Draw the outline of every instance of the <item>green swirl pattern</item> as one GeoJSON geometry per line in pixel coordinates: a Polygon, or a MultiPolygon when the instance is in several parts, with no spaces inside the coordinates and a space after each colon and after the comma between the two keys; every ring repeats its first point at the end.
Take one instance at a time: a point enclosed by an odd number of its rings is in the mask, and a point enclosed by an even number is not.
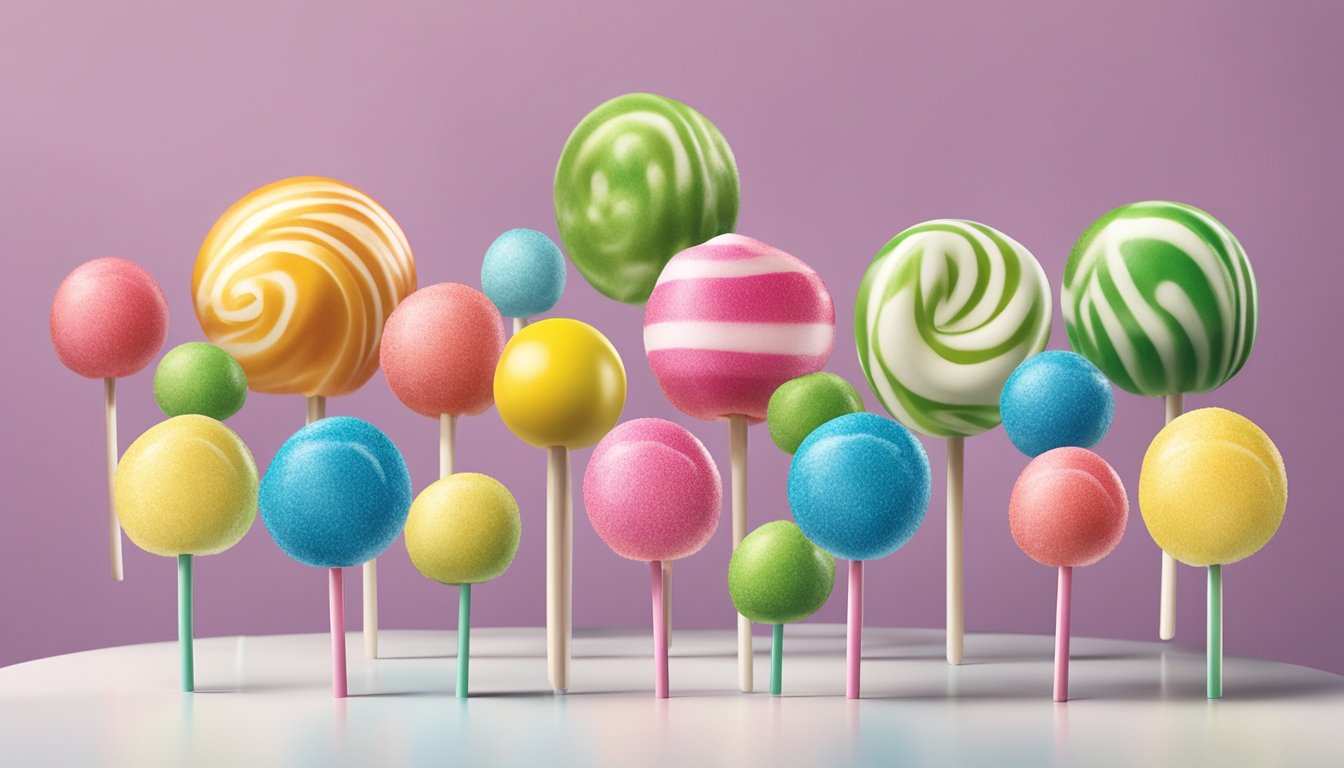
{"type": "Polygon", "coordinates": [[[566,142],[556,169],[554,196],[557,223],[563,246],[580,273],[602,294],[625,303],[644,304],[664,265],[678,252],[735,228],[741,186],[735,160],[725,138],[709,120],[687,105],[653,94],[626,94],[602,104],[583,119],[566,142]]]}
{"type": "Polygon", "coordinates": [[[1020,362],[1045,348],[1051,325],[1051,294],[1044,272],[1027,248],[991,227],[965,220],[933,220],[908,229],[889,241],[876,256],[861,282],[855,306],[855,333],[860,363],[871,388],[891,415],[903,424],[926,435],[938,437],[970,436],[994,427],[1000,422],[998,402],[1003,383],[1020,362]]]}
{"type": "Polygon", "coordinates": [[[1117,385],[1129,392],[1147,396],[1210,391],[1222,385],[1241,369],[1251,352],[1257,326],[1257,288],[1249,261],[1240,243],[1225,226],[1205,211],[1178,202],[1150,201],[1126,205],[1109,212],[1092,224],[1073,247],[1064,276],[1061,304],[1069,338],[1074,350],[1091,360],[1117,385]]]}

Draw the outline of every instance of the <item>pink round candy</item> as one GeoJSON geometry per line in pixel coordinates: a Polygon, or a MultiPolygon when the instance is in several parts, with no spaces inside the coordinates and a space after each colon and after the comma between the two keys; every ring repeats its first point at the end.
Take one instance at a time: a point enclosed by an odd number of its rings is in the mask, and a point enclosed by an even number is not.
{"type": "Polygon", "coordinates": [[[692,417],[711,420],[733,415],[744,415],[750,423],[764,421],[770,396],[784,382],[822,369],[831,353],[835,332],[835,309],[827,287],[815,271],[797,258],[757,240],[727,233],[676,254],[664,268],[647,303],[644,334],[646,352],[655,377],[672,404],[692,417]]]}
{"type": "Polygon", "coordinates": [[[721,502],[721,477],[707,449],[686,428],[662,419],[645,418],[624,422],[612,430],[598,443],[588,463],[583,482],[583,498],[591,524],[606,544],[621,557],[646,562],[678,559],[696,553],[710,540],[718,524],[721,502]]]}
{"type": "Polygon", "coordinates": [[[417,413],[434,418],[444,414],[456,416],[480,414],[493,404],[493,378],[505,341],[502,317],[495,306],[483,293],[465,285],[453,283],[440,283],[419,289],[402,301],[392,313],[384,326],[380,350],[380,364],[390,388],[402,403],[417,413]]]}
{"type": "Polygon", "coordinates": [[[122,258],[106,257],[90,261],[73,270],[60,284],[53,300],[50,317],[50,333],[57,355],[67,368],[86,378],[117,378],[134,374],[146,366],[160,350],[166,338],[168,323],[168,306],[164,293],[153,277],[139,265],[122,258]]]}
{"type": "Polygon", "coordinates": [[[1074,447],[1063,447],[1043,453],[1030,462],[1020,475],[1012,491],[1009,512],[1010,530],[1017,545],[1033,560],[1052,567],[1085,566],[1097,562],[1117,546],[1127,526],[1128,500],[1120,478],[1108,463],[1091,451],[1074,447]]]}

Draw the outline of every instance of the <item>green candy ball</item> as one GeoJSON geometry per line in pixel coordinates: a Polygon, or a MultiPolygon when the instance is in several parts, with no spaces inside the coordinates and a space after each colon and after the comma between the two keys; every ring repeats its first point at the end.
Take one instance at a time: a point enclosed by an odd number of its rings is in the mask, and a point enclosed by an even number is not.
{"type": "Polygon", "coordinates": [[[802,620],[817,611],[830,596],[834,584],[835,562],[832,556],[811,542],[792,521],[775,521],[762,526],[745,537],[735,550],[730,561],[728,579],[730,596],[738,612],[757,623],[782,624],[802,620]]]}
{"type": "Polygon", "coordinates": [[[678,252],[734,229],[739,205],[740,179],[733,154],[722,134],[708,119],[687,105],[657,95],[637,93],[619,96],[599,106],[583,119],[568,138],[557,166],[554,187],[556,219],[564,249],[585,279],[606,297],[633,304],[645,304],[663,267],[678,252]]]}
{"type": "Polygon", "coordinates": [[[155,372],[153,384],[155,398],[162,412],[169,417],[191,414],[203,415],[222,421],[238,412],[246,401],[247,379],[242,367],[236,360],[221,348],[207,342],[189,342],[173,348],[162,358],[155,372]]]}
{"type": "Polygon", "coordinates": [[[781,450],[789,454],[794,454],[804,439],[816,428],[837,417],[864,411],[864,404],[856,388],[840,376],[824,371],[801,376],[786,382],[776,389],[769,401],[767,411],[767,426],[772,439],[781,450]]]}

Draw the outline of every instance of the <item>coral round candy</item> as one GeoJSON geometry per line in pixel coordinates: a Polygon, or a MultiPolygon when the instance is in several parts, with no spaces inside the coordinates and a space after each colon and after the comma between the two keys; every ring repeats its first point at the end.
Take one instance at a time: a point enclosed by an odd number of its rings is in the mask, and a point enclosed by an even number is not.
{"type": "Polygon", "coordinates": [[[250,450],[234,432],[216,420],[201,415],[182,415],[158,423],[134,441],[119,461],[114,478],[114,505],[121,523],[131,541],[144,550],[162,556],[215,554],[231,547],[243,537],[257,517],[258,473],[250,450]]]}
{"type": "Polygon", "coordinates": [[[168,323],[168,305],[162,290],[152,276],[139,265],[123,258],[107,257],[88,261],[70,273],[57,288],[50,312],[50,334],[58,357],[67,368],[86,378],[115,378],[128,376],[144,368],[160,350],[166,338],[168,323]]]}
{"type": "Polygon", "coordinates": [[[1113,550],[1122,538],[1128,518],[1128,500],[1120,478],[1108,463],[1091,451],[1075,447],[1064,447],[1048,451],[1033,459],[1020,475],[1012,490],[1009,507],[1010,531],[1019,548],[1037,562],[1054,567],[1075,567],[1093,564],[1113,550]]]}
{"type": "Polygon", "coordinates": [[[482,583],[501,575],[513,561],[520,541],[521,523],[517,502],[506,487],[491,477],[476,473],[456,473],[436,481],[419,494],[411,506],[405,529],[406,546],[413,564],[427,577],[441,583],[454,585],[482,583]]]}
{"type": "Polygon", "coordinates": [[[818,427],[836,417],[865,410],[862,399],[852,384],[835,374],[820,372],[804,375],[786,382],[776,389],[769,401],[767,411],[767,425],[773,441],[784,452],[793,454],[805,438],[818,427]]]}
{"type": "Polygon", "coordinates": [[[556,218],[563,245],[580,272],[602,295],[635,305],[646,301],[663,267],[677,252],[735,228],[740,184],[734,157],[724,137],[712,123],[691,107],[657,95],[638,93],[620,96],[601,105],[583,118],[566,142],[556,169],[554,192],[556,218]]]}
{"type": "Polygon", "coordinates": [[[411,502],[411,483],[406,464],[393,442],[373,425],[357,418],[337,417],[319,420],[300,429],[280,447],[261,482],[260,513],[266,528],[279,547],[295,560],[309,566],[328,568],[348,567],[368,562],[387,549],[403,529],[411,502]]]}
{"type": "Polygon", "coordinates": [[[924,434],[939,437],[972,436],[999,424],[999,398],[1004,382],[1020,362],[1045,348],[1051,325],[1051,292],[1042,268],[1023,245],[984,224],[961,220],[936,220],[919,224],[897,235],[881,249],[863,277],[855,306],[855,333],[860,363],[869,384],[886,409],[901,423],[924,434]]]}
{"type": "Polygon", "coordinates": [[[402,230],[383,207],[363,192],[341,182],[319,177],[297,177],[274,182],[241,198],[218,219],[201,246],[191,278],[195,312],[206,337],[240,361],[253,391],[269,393],[298,393],[308,396],[337,396],[355,391],[371,377],[378,365],[380,335],[388,316],[400,301],[415,289],[416,275],[411,250],[402,230]]]}
{"type": "Polygon", "coordinates": [[[728,583],[730,596],[737,611],[753,622],[771,624],[791,623],[807,618],[825,604],[833,589],[835,573],[835,560],[831,555],[811,542],[793,522],[780,520],[768,523],[748,534],[734,550],[729,564],[728,583]]]}
{"type": "Polygon", "coordinates": [[[1139,506],[1152,539],[1176,560],[1194,566],[1231,564],[1255,553],[1273,537],[1282,521],[1287,501],[1287,476],[1281,455],[1267,434],[1247,418],[1225,409],[1209,408],[1190,411],[1167,424],[1152,441],[1144,457],[1139,482],[1139,506]]]}
{"type": "Polygon", "coordinates": [[[622,423],[603,438],[589,459],[583,482],[583,498],[591,524],[606,544],[621,557],[645,562],[674,560],[696,553],[709,541],[718,524],[721,502],[721,476],[706,448],[687,429],[666,420],[646,418],[622,423]]]}
{"type": "Polygon", "coordinates": [[[1074,245],[1065,270],[1061,302],[1068,335],[1073,348],[1097,365],[1115,384],[1129,392],[1149,396],[1210,391],[1222,385],[1241,369],[1251,352],[1257,325],[1257,289],[1250,263],[1240,243],[1226,227],[1208,213],[1188,205],[1164,201],[1148,201],[1121,206],[1095,221],[1074,245]]]}
{"type": "Polygon", "coordinates": [[[384,375],[391,389],[401,402],[417,413],[434,418],[444,414],[458,416],[480,414],[493,403],[493,376],[505,342],[503,322],[498,310],[484,294],[468,286],[452,283],[441,283],[422,288],[405,299],[392,314],[383,331],[380,354],[384,375]]]}
{"type": "Polygon", "coordinates": [[[1004,385],[1000,401],[1000,410],[1004,428],[1013,444],[1024,454],[1034,457],[1056,448],[1068,446],[1086,448],[1098,443],[1109,429],[1114,413],[1114,395],[1109,381],[1092,363],[1076,353],[1051,349],[1032,356],[1017,367],[1004,385]]]}
{"type": "Polygon", "coordinates": [[[156,369],[153,382],[154,396],[162,412],[170,417],[188,414],[198,414],[222,421],[237,413],[246,402],[247,380],[241,365],[222,349],[206,342],[189,342],[173,348],[161,360],[156,369]]]}
{"type": "Polygon", "coordinates": [[[837,557],[854,561],[882,558],[904,545],[914,534],[924,518],[930,498],[930,464],[922,446],[908,430],[890,420],[870,413],[856,413],[833,419],[809,434],[793,457],[788,479],[788,498],[796,522],[808,538],[837,557]]]}
{"type": "Polygon", "coordinates": [[[597,443],[618,420],[625,402],[626,378],[621,358],[609,341],[596,329],[580,321],[564,318],[553,318],[529,325],[511,337],[503,350],[494,378],[494,396],[502,421],[517,437],[536,447],[582,448],[597,443]]]}
{"type": "Polygon", "coordinates": [[[672,404],[690,416],[710,420],[740,414],[753,424],[764,420],[770,398],[778,387],[791,379],[821,369],[829,358],[834,340],[834,305],[825,283],[808,265],[781,250],[744,236],[728,234],[680,252],[666,265],[647,303],[644,331],[645,348],[655,377],[672,404]]]}
{"type": "Polygon", "coordinates": [[[481,277],[482,290],[504,316],[526,318],[547,312],[557,304],[564,290],[566,279],[564,256],[552,240],[543,233],[530,229],[511,229],[500,235],[487,250],[483,259],[481,277]]]}

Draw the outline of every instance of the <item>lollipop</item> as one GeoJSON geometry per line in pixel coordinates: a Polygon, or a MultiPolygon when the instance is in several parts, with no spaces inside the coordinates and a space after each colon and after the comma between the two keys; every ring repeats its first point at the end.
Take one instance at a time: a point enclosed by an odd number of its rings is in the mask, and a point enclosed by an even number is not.
{"type": "Polygon", "coordinates": [[[61,282],[53,300],[50,318],[50,333],[57,355],[66,367],[84,377],[104,380],[105,400],[106,461],[108,476],[108,524],[112,578],[118,582],[124,577],[120,533],[113,495],[112,480],[117,466],[116,379],[133,374],[146,366],[165,342],[168,322],[168,308],[165,296],[153,277],[141,267],[125,259],[109,257],[92,260],[78,267],[61,282]]]}
{"type": "Polygon", "coordinates": [[[239,542],[256,518],[258,487],[257,469],[250,451],[235,433],[216,420],[200,415],[181,415],[155,425],[133,442],[115,470],[114,491],[117,512],[131,542],[151,553],[178,559],[179,640],[183,691],[194,691],[192,557],[219,553],[239,542]]]}
{"type": "Polygon", "coordinates": [[[1099,442],[1109,429],[1114,414],[1114,396],[1109,383],[1097,368],[1084,358],[1072,352],[1050,350],[1032,356],[1019,365],[1005,383],[1000,400],[1000,408],[1006,433],[1017,448],[1030,457],[1035,457],[1053,449],[1068,446],[1087,448],[1099,442]]]}
{"type": "Polygon", "coordinates": [[[260,483],[260,515],[270,535],[286,554],[304,565],[329,569],[329,596],[333,657],[333,692],[338,699],[346,696],[343,568],[369,562],[388,548],[403,529],[411,502],[411,485],[408,470],[400,453],[387,436],[366,421],[346,416],[320,420],[300,429],[281,446],[260,483]]]}
{"type": "Polygon", "coordinates": [[[732,554],[728,576],[729,594],[740,614],[755,622],[773,624],[771,694],[779,697],[782,689],[783,624],[799,621],[811,615],[825,603],[834,588],[835,562],[831,555],[808,540],[796,524],[788,521],[775,521],[766,524],[749,534],[732,554]]]}
{"type": "Polygon", "coordinates": [[[1222,590],[1221,567],[1252,555],[1270,540],[1282,522],[1287,500],[1287,479],[1282,457],[1273,442],[1258,426],[1242,416],[1221,408],[1196,409],[1175,419],[1157,434],[1144,456],[1139,483],[1139,502],[1143,519],[1153,540],[1168,554],[1187,565],[1208,567],[1208,698],[1222,698],[1222,590]]]}
{"type": "Polygon", "coordinates": [[[807,436],[818,427],[836,417],[865,410],[862,399],[852,384],[835,374],[819,372],[804,375],[780,385],[770,398],[767,410],[767,425],[773,441],[783,452],[793,455],[807,436]]]}
{"type": "Polygon", "coordinates": [[[667,638],[663,604],[663,571],[660,563],[690,556],[705,546],[717,527],[721,503],[721,476],[707,450],[688,430],[667,420],[644,418],[622,423],[605,436],[595,449],[584,474],[583,497],[590,521],[602,540],[621,557],[650,563],[655,661],[655,693],[658,698],[668,698],[667,638]]]}
{"type": "MultiPolygon", "coordinates": [[[[834,306],[822,279],[803,262],[771,246],[743,236],[729,234],[683,251],[667,263],[648,301],[643,337],[650,365],[664,393],[676,408],[696,418],[729,421],[733,500],[733,539],[735,547],[747,533],[746,425],[765,420],[771,395],[785,382],[824,367],[834,341],[834,306]]],[[[753,689],[750,623],[738,616],[739,685],[744,692],[753,689]]]]}
{"type": "Polygon", "coordinates": [[[801,444],[792,460],[788,482],[788,499],[796,522],[809,539],[836,557],[849,559],[846,697],[858,699],[861,652],[863,561],[887,556],[909,541],[925,517],[930,495],[930,468],[924,449],[908,430],[889,420],[871,413],[856,413],[835,418],[813,431],[801,444]]]}
{"type": "Polygon", "coordinates": [[[598,330],[573,319],[553,318],[527,326],[512,337],[503,349],[494,378],[494,395],[501,420],[520,440],[548,451],[547,566],[547,606],[548,676],[554,689],[563,693],[568,687],[570,660],[572,563],[572,506],[569,485],[569,451],[597,443],[618,420],[626,397],[626,375],[618,352],[598,330]]]}
{"type": "Polygon", "coordinates": [[[493,478],[478,473],[461,473],[442,478],[421,492],[411,506],[405,529],[406,546],[412,561],[422,574],[436,582],[459,586],[458,658],[456,696],[465,699],[469,695],[470,621],[472,585],[490,580],[502,574],[512,562],[519,544],[521,525],[517,503],[507,488],[493,478]]]}
{"type": "Polygon", "coordinates": [[[740,184],[734,157],[722,134],[703,115],[686,105],[660,96],[636,93],[612,98],[588,114],[568,138],[556,169],[554,192],[556,218],[562,242],[578,270],[594,288],[609,298],[632,304],[644,304],[665,265],[677,252],[735,228],[740,184]]]}
{"type": "Polygon", "coordinates": [[[482,264],[481,281],[482,289],[502,314],[514,318],[513,328],[515,333],[525,326],[529,317],[547,312],[557,304],[565,288],[566,276],[563,254],[550,238],[538,231],[529,229],[511,229],[500,235],[487,250],[482,264]]]}
{"type": "Polygon", "coordinates": [[[241,365],[222,349],[206,342],[189,342],[173,348],[161,360],[154,374],[154,396],[162,412],[170,417],[188,414],[198,414],[222,421],[237,413],[246,401],[247,380],[241,365]]]}
{"type": "Polygon", "coordinates": [[[930,436],[947,438],[947,659],[959,665],[963,654],[964,613],[963,516],[964,437],[978,434],[999,424],[999,397],[1005,381],[1019,363],[1043,349],[1050,333],[1051,311],[1050,290],[1043,271],[1026,247],[984,224],[961,220],[934,220],[903,231],[884,246],[866,272],[860,286],[855,309],[855,332],[860,363],[870,386],[889,413],[906,426],[930,436]]]}
{"type": "Polygon", "coordinates": [[[1068,700],[1068,680],[1072,568],[1090,565],[1100,560],[1117,546],[1125,530],[1128,513],[1128,501],[1119,476],[1102,458],[1084,448],[1062,447],[1044,452],[1031,461],[1014,484],[1009,507],[1010,529],[1014,540],[1022,551],[1041,564],[1058,568],[1054,701],[1068,700]]]}
{"type": "MultiPolygon", "coordinates": [[[[1064,274],[1061,305],[1071,345],[1123,389],[1139,395],[1165,397],[1168,424],[1183,411],[1182,393],[1214,391],[1240,370],[1251,352],[1257,325],[1257,289],[1249,261],[1239,242],[1225,226],[1204,211],[1179,203],[1150,200],[1118,207],[1093,223],[1073,247],[1064,274]]],[[[1175,561],[1165,552],[1162,567],[1159,636],[1170,640],[1175,634],[1175,561]]]]}

